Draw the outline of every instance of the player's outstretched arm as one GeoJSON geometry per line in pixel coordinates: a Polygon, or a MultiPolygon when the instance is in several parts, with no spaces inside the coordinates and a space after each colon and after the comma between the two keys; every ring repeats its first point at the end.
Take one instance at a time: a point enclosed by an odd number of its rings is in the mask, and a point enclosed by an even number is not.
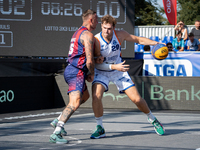
{"type": "Polygon", "coordinates": [[[122,31],[118,31],[117,35],[118,33],[119,36],[121,40],[121,44],[124,40],[131,42],[138,43],[144,45],[155,45],[159,43],[157,42],[144,37],[139,37],[128,33],[127,31],[121,30],[122,31]]]}

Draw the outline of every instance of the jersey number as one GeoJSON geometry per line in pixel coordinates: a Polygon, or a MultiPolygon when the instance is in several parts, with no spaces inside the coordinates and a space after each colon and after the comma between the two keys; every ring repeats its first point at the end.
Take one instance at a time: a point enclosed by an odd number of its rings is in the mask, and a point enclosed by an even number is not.
{"type": "Polygon", "coordinates": [[[118,45],[112,46],[112,51],[115,51],[119,49],[119,44],[116,44],[118,45]]]}
{"type": "Polygon", "coordinates": [[[69,52],[69,56],[70,55],[73,53],[74,47],[74,43],[76,38],[72,38],[71,41],[69,52]]]}

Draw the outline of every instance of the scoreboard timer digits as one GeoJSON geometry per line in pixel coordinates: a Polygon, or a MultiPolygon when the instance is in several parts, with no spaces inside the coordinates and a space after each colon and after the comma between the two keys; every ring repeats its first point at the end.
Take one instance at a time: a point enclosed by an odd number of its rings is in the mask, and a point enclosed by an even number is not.
{"type": "Polygon", "coordinates": [[[56,15],[71,16],[81,16],[82,14],[82,4],[76,4],[68,3],[64,3],[64,4],[62,7],[60,3],[52,2],[41,2],[41,13],[44,15],[56,15]],[[72,11],[74,12],[71,12],[72,11]]]}
{"type": "MultiPolygon", "coordinates": [[[[96,1],[88,0],[88,3],[84,1],[84,3],[76,2],[78,3],[72,3],[68,2],[66,3],[56,2],[42,1],[41,4],[41,14],[43,15],[50,16],[48,15],[57,16],[67,16],[80,17],[85,10],[83,10],[83,5],[87,5],[89,4],[90,9],[92,9],[96,10],[97,14],[98,17],[100,18],[107,14],[109,14],[115,18],[118,19],[120,19],[121,20],[116,23],[121,24],[125,24],[126,22],[126,6],[124,10],[121,7],[120,9],[120,5],[118,1],[110,1],[112,2],[104,1],[96,1]]],[[[125,0],[124,0],[125,2],[127,1],[125,0]]]]}
{"type": "Polygon", "coordinates": [[[0,0],[0,20],[17,21],[28,21],[32,20],[32,0],[0,0]]]}

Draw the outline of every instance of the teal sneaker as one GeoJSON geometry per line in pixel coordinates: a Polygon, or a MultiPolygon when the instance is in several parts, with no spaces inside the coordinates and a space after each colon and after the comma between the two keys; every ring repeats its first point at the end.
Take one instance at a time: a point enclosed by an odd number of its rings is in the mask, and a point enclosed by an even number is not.
{"type": "Polygon", "coordinates": [[[55,119],[49,124],[54,128],[56,128],[58,121],[57,117],[56,119],[55,119]]]}
{"type": "Polygon", "coordinates": [[[149,123],[151,123],[154,127],[155,132],[159,135],[163,135],[165,132],[165,130],[162,124],[156,119],[154,121],[150,121],[150,119],[148,119],[149,123]]]}
{"type": "MultiPolygon", "coordinates": [[[[53,120],[50,124],[53,128],[56,128],[58,121],[58,119],[57,118],[53,120]]],[[[67,136],[67,133],[63,127],[61,130],[61,135],[63,136],[67,136]]]]}
{"type": "Polygon", "coordinates": [[[69,142],[67,140],[62,137],[61,132],[56,131],[58,132],[52,134],[50,137],[49,142],[59,144],[66,144],[69,142]]]}
{"type": "Polygon", "coordinates": [[[104,128],[103,128],[99,125],[97,125],[95,131],[93,133],[90,138],[93,139],[97,139],[101,138],[106,137],[104,128]]]}

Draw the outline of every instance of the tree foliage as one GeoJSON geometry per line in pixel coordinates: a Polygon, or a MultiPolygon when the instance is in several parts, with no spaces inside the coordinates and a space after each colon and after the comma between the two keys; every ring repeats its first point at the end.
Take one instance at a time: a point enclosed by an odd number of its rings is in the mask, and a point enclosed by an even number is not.
{"type": "Polygon", "coordinates": [[[164,24],[163,12],[162,11],[157,3],[157,0],[135,0],[135,25],[160,25],[164,24]],[[159,7],[156,7],[157,6],[159,7]]]}
{"type": "Polygon", "coordinates": [[[193,25],[196,20],[200,20],[200,1],[198,0],[177,0],[178,6],[178,14],[177,21],[178,23],[181,19],[185,24],[189,25],[193,25]]]}
{"type": "MultiPolygon", "coordinates": [[[[167,19],[168,18],[164,18],[163,15],[165,13],[164,8],[158,5],[157,0],[135,0],[135,25],[161,25],[165,24],[166,25],[170,25],[170,24],[167,19]]],[[[200,0],[177,0],[177,21],[178,23],[181,19],[186,25],[193,25],[196,20],[200,20],[200,0]]]]}

